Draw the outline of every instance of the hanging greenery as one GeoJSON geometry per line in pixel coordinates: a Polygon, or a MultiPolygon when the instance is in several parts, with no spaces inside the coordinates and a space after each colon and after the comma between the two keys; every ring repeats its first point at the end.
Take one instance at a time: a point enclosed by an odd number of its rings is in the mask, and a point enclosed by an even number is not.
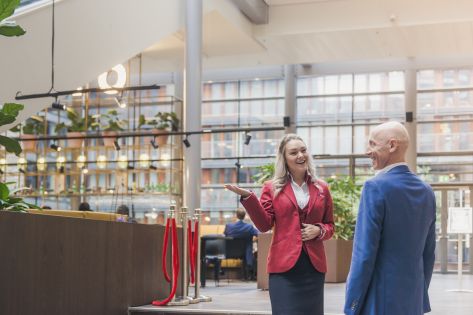
{"type": "MultiPolygon", "coordinates": [[[[0,0],[0,35],[11,37],[12,36],[20,36],[26,33],[21,27],[10,21],[5,21],[5,19],[11,16],[20,3],[20,0],[0,0]]],[[[24,109],[24,106],[20,104],[10,103],[5,103],[0,111],[0,126],[10,124],[14,122],[20,111],[24,109]]],[[[4,147],[6,151],[18,155],[22,152],[21,146],[17,140],[4,136],[0,136],[0,145],[4,147]]]]}
{"type": "Polygon", "coordinates": [[[0,35],[7,36],[7,37],[18,36],[24,35],[26,33],[24,29],[17,25],[13,22],[7,21],[3,21],[12,15],[20,3],[20,0],[0,0],[0,35]]]}

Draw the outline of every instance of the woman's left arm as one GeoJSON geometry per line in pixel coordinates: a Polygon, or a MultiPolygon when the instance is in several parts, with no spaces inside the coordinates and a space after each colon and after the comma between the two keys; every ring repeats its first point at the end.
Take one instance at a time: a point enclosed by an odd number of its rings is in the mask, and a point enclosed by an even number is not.
{"type": "Polygon", "coordinates": [[[322,186],[326,200],[325,204],[324,213],[322,220],[322,222],[317,224],[322,230],[322,234],[318,239],[322,240],[326,240],[331,239],[334,233],[335,229],[333,214],[333,203],[331,195],[327,184],[325,182],[322,186]]]}

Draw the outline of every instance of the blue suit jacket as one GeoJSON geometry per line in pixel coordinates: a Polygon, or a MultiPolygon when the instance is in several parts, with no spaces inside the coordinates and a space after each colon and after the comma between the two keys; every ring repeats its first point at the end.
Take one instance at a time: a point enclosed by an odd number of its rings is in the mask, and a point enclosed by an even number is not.
{"type": "Polygon", "coordinates": [[[246,250],[246,261],[247,265],[252,266],[253,264],[252,241],[251,241],[253,236],[258,236],[259,232],[253,225],[246,223],[241,220],[233,223],[226,224],[224,232],[225,236],[228,236],[236,238],[248,238],[249,241],[246,250]]]}
{"type": "Polygon", "coordinates": [[[431,187],[410,172],[407,166],[400,165],[367,181],[363,188],[356,226],[352,260],[346,288],[345,314],[354,315],[419,315],[430,311],[428,292],[434,264],[436,207],[434,194],[431,187]]]}

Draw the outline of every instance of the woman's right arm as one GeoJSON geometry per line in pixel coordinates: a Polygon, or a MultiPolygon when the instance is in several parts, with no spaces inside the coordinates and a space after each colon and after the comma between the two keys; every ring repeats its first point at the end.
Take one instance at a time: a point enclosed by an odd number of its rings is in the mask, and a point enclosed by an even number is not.
{"type": "Polygon", "coordinates": [[[262,191],[261,199],[259,201],[255,193],[245,190],[235,186],[229,185],[225,185],[226,188],[240,195],[241,199],[240,201],[246,210],[253,222],[260,232],[264,233],[272,228],[274,224],[274,214],[271,184],[264,184],[262,191]]]}

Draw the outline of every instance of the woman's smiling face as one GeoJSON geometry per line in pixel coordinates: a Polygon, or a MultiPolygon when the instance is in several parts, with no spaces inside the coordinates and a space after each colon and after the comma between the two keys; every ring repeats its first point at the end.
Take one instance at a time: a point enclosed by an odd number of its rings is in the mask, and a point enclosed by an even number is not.
{"type": "Polygon", "coordinates": [[[285,147],[285,153],[284,153],[287,166],[290,173],[294,176],[304,176],[307,170],[308,160],[308,155],[307,148],[303,141],[295,139],[288,142],[285,147]]]}

